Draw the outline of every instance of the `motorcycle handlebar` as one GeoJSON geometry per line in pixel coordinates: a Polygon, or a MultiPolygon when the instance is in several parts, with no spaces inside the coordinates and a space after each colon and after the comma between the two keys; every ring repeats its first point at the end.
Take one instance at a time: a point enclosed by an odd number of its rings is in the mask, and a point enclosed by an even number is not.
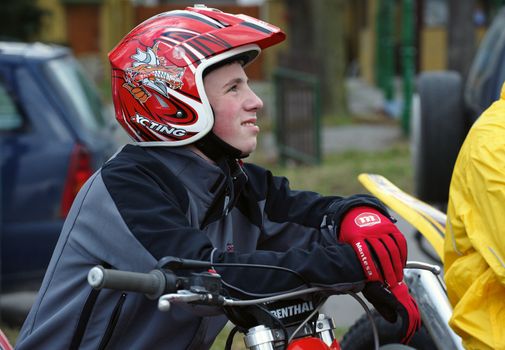
{"type": "Polygon", "coordinates": [[[106,288],[141,293],[145,294],[150,299],[156,299],[166,293],[177,292],[177,279],[175,275],[169,271],[153,270],[148,273],[141,273],[106,269],[101,266],[95,266],[88,272],[88,282],[93,288],[98,289],[106,288]]]}
{"type": "MultiPolygon", "coordinates": [[[[95,266],[88,272],[88,282],[93,288],[98,289],[104,288],[118,290],[141,293],[150,299],[155,299],[160,298],[163,294],[175,293],[179,290],[185,290],[192,294],[205,294],[217,296],[220,295],[221,280],[219,275],[214,275],[206,273],[202,274],[197,274],[192,278],[185,278],[176,276],[172,271],[163,269],[155,269],[148,273],[141,273],[107,269],[101,266],[95,266]]],[[[321,287],[311,288],[271,295],[260,298],[239,301],[223,298],[223,300],[219,300],[219,304],[242,306],[256,304],[262,302],[268,302],[320,291],[328,291],[333,290],[335,294],[345,292],[342,288],[321,287]]],[[[411,268],[427,270],[437,275],[441,272],[439,266],[409,261],[406,268],[411,268]]],[[[185,294],[183,299],[180,295],[169,297],[178,300],[187,301],[187,295],[185,294]]],[[[214,301],[211,297],[207,302],[214,305],[217,301],[214,301]]]]}

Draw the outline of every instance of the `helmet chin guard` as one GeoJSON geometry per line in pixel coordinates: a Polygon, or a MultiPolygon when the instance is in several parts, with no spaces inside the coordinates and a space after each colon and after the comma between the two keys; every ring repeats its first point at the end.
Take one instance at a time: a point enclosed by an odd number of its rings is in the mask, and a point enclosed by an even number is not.
{"type": "Polygon", "coordinates": [[[203,86],[203,75],[205,70],[224,61],[232,60],[237,56],[247,65],[258,56],[262,49],[278,43],[285,39],[285,35],[280,29],[265,22],[243,15],[234,15],[203,7],[190,7],[185,10],[171,11],[159,14],[143,22],[126,35],[109,54],[112,71],[112,89],[116,118],[125,131],[140,145],[153,146],[180,146],[194,143],[210,132],[214,124],[214,115],[203,86]]]}

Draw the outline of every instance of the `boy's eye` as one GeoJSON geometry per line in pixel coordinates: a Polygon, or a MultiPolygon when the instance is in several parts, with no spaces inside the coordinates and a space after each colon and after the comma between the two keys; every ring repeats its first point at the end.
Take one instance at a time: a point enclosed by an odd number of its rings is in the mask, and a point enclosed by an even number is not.
{"type": "Polygon", "coordinates": [[[227,90],[230,92],[232,92],[237,91],[238,87],[237,85],[233,85],[227,90]]]}

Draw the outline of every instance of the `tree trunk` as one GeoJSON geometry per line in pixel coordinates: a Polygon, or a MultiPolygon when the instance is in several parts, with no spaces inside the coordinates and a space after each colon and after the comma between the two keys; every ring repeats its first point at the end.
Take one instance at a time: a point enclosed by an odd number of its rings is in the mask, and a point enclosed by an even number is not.
{"type": "Polygon", "coordinates": [[[347,114],[347,107],[345,81],[346,61],[346,49],[344,27],[344,16],[347,4],[347,0],[317,0],[312,3],[314,7],[315,37],[316,51],[321,63],[319,73],[321,83],[322,109],[324,115],[336,116],[347,114]]]}
{"type": "Polygon", "coordinates": [[[475,27],[473,21],[473,17],[475,6],[475,0],[449,0],[448,40],[448,60],[447,65],[449,69],[459,72],[465,82],[476,49],[475,38],[475,27]]]}

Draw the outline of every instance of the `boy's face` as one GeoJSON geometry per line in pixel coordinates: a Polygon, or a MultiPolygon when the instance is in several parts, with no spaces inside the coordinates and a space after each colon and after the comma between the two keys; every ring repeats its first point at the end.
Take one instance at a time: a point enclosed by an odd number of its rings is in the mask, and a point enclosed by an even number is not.
{"type": "Polygon", "coordinates": [[[249,154],[255,150],[257,142],[257,136],[260,130],[257,125],[257,111],[263,107],[263,102],[250,88],[248,84],[248,79],[240,63],[234,62],[223,66],[216,69],[207,74],[204,79],[204,87],[214,112],[215,120],[213,128],[213,132],[221,139],[230,145],[242,151],[243,156],[249,154]]]}

